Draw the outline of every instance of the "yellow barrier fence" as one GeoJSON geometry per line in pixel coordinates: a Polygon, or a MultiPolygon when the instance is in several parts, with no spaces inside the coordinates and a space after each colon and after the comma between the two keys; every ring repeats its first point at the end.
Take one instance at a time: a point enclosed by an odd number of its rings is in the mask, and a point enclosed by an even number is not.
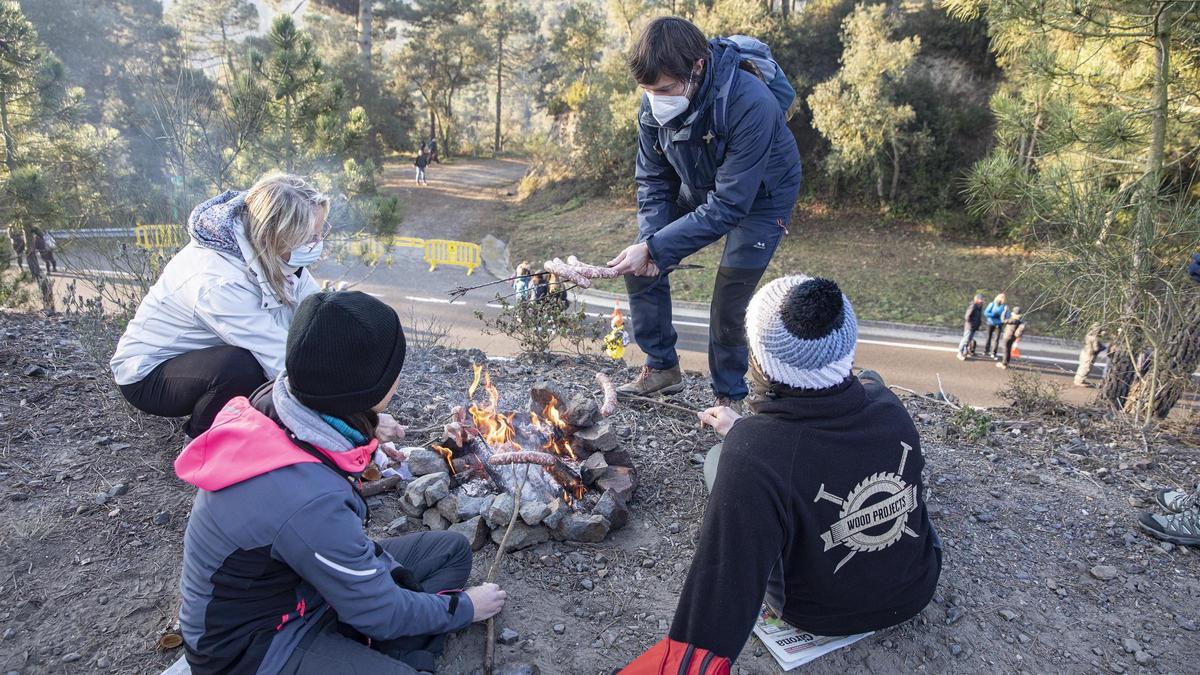
{"type": "Polygon", "coordinates": [[[466,267],[468,276],[482,263],[481,247],[474,243],[435,239],[425,241],[425,250],[424,261],[430,265],[429,270],[433,271],[440,265],[448,265],[466,267]]]}
{"type": "Polygon", "coordinates": [[[150,251],[159,251],[179,249],[187,243],[187,236],[182,226],[171,224],[144,224],[135,226],[135,239],[137,247],[150,251]]]}

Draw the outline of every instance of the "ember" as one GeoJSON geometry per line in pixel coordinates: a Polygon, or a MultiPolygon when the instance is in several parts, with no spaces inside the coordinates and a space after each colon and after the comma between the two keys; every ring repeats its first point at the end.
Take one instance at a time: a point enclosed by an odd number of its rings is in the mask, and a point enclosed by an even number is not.
{"type": "Polygon", "coordinates": [[[454,406],[443,438],[430,449],[409,448],[407,464],[416,478],[407,487],[401,504],[410,516],[419,517],[430,527],[450,527],[465,534],[478,549],[491,529],[491,539],[498,542],[517,502],[514,498],[520,489],[520,526],[508,543],[509,549],[533,545],[549,538],[598,542],[611,530],[625,525],[628,505],[637,481],[627,453],[616,450],[616,438],[608,421],[590,396],[572,397],[550,383],[540,382],[531,391],[528,412],[501,409],[501,396],[486,366],[475,364],[465,406],[454,406]]]}

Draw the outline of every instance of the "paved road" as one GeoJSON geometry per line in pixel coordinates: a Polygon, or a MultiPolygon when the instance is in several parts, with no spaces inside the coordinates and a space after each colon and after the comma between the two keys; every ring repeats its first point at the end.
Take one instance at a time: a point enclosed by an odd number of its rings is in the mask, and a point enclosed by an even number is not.
{"type": "MultiPolygon", "coordinates": [[[[349,281],[358,289],[375,294],[399,310],[409,332],[418,339],[441,336],[442,343],[480,349],[492,355],[511,355],[517,351],[517,344],[508,338],[483,334],[475,312],[494,313],[493,299],[499,286],[476,290],[451,305],[446,293],[457,286],[494,280],[483,268],[469,278],[461,268],[445,267],[429,273],[415,249],[396,250],[393,264],[369,270],[362,266],[344,267],[329,259],[313,268],[319,278],[349,281]]],[[[401,234],[424,237],[477,236],[489,231],[504,239],[502,212],[521,175],[521,165],[511,161],[463,161],[433,167],[430,187],[415,187],[407,178],[408,166],[388,166],[383,184],[388,192],[399,195],[406,208],[401,234]]],[[[1006,384],[1008,374],[986,360],[959,362],[953,357],[959,336],[956,327],[944,332],[862,323],[856,365],[880,371],[888,382],[923,392],[937,391],[939,387],[973,405],[990,406],[1005,403],[995,392],[1006,384]]],[[[1029,338],[1024,341],[1022,359],[1014,363],[1013,371],[1034,370],[1063,387],[1064,399],[1085,403],[1094,391],[1070,386],[1077,350],[1029,338]]],[[[706,312],[680,309],[674,313],[683,367],[706,372],[708,324],[706,312]]],[[[611,311],[611,299],[586,298],[587,310],[598,317],[611,311]]],[[[95,257],[79,256],[72,262],[81,267],[106,267],[95,257]]],[[[626,357],[629,363],[640,363],[640,352],[632,348],[626,357]]]]}

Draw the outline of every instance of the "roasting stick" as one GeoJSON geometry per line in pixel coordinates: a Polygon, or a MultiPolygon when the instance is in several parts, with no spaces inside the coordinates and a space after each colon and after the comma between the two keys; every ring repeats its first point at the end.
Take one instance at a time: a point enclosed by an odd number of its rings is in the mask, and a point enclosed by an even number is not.
{"type": "MultiPolygon", "coordinates": [[[[493,583],[505,554],[505,549],[520,510],[524,485],[528,477],[529,465],[527,463],[517,486],[517,493],[514,500],[513,511],[504,534],[501,539],[496,556],[485,579],[485,583],[493,583]]],[[[484,675],[493,675],[494,668],[495,634],[495,617],[488,618],[483,667],[484,675]]]]}
{"type": "Polygon", "coordinates": [[[661,400],[637,395],[627,394],[621,394],[618,400],[630,400],[648,403],[685,413],[694,416],[698,415],[700,411],[694,410],[690,408],[676,404],[661,400]]]}
{"type": "Polygon", "coordinates": [[[502,283],[506,283],[514,281],[518,279],[534,277],[533,273],[527,275],[516,275],[506,278],[473,286],[459,286],[449,292],[451,298],[451,302],[460,298],[470,291],[502,283]]]}

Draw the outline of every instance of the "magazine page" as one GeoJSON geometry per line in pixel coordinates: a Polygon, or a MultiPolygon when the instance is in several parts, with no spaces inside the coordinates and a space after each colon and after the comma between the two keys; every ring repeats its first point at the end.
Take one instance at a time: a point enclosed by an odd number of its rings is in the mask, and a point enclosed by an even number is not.
{"type": "Polygon", "coordinates": [[[795,628],[776,616],[764,605],[756,622],[753,631],[766,646],[783,670],[788,671],[837,649],[844,647],[872,634],[868,633],[836,637],[820,636],[795,628]]]}

